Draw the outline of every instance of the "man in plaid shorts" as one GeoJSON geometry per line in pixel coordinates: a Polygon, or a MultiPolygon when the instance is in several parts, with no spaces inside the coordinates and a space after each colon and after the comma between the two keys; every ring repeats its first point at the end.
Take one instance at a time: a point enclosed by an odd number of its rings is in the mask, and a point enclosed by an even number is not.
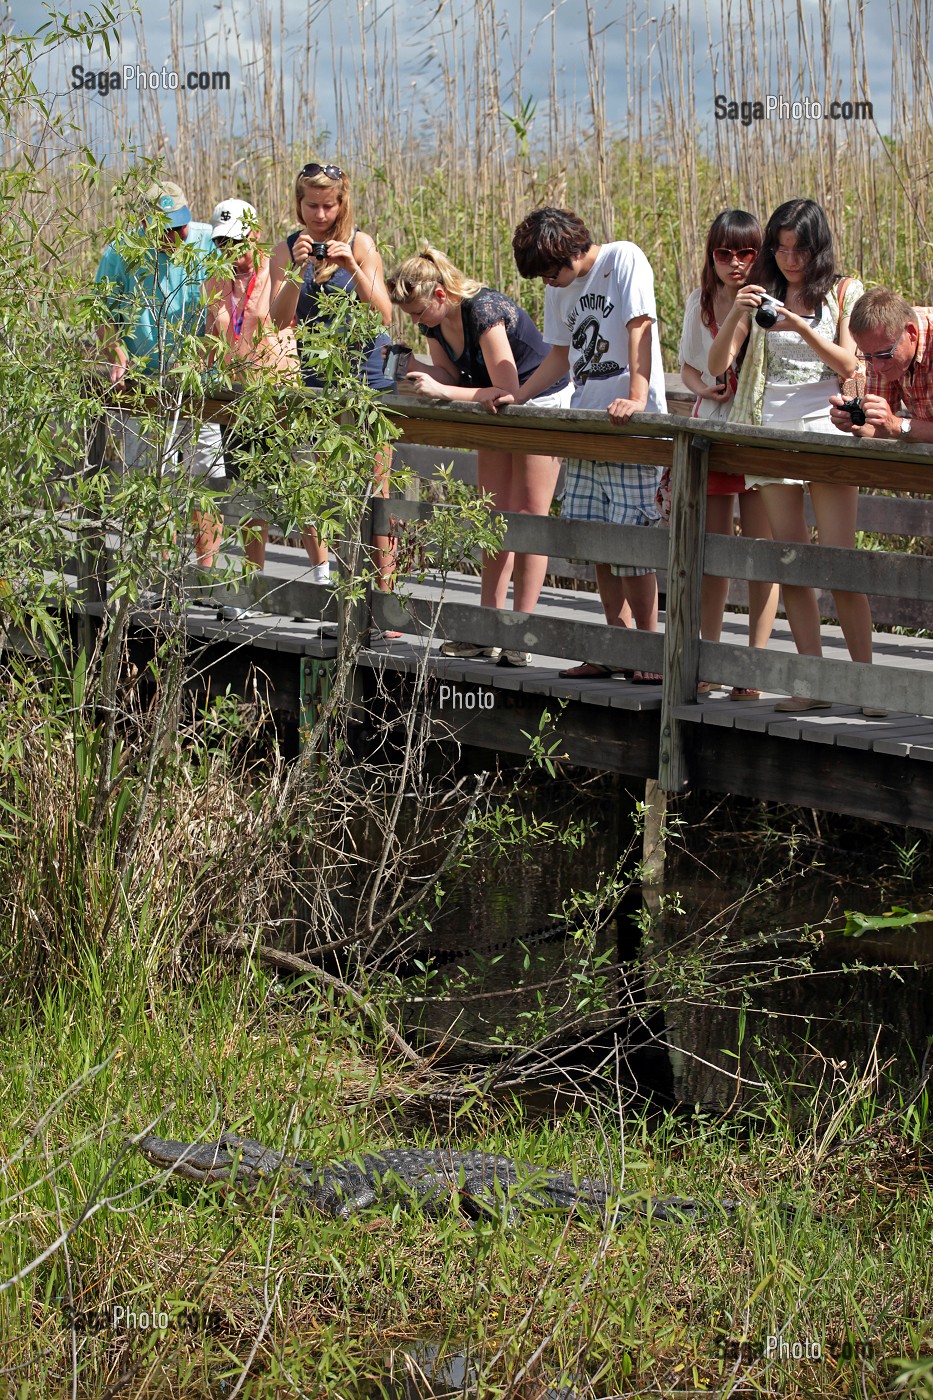
{"type": "MultiPolygon", "coordinates": [[[[518,270],[524,278],[542,278],[545,284],[544,338],[553,349],[523,386],[517,402],[525,402],[571,368],[574,384],[571,408],[607,410],[613,423],[623,423],[636,412],[667,412],[652,270],[643,252],[631,242],[595,244],[584,222],[572,211],[544,207],[529,214],[516,229],[512,244],[518,270]]],[[[658,468],[569,458],[562,514],[569,518],[627,525],[655,526],[660,518],[656,502],[658,468]]],[[[597,583],[608,625],[627,626],[627,605],[638,629],[652,631],[657,629],[658,592],[656,572],[628,566],[596,564],[597,583]]],[[[610,667],[586,662],[561,674],[583,678],[611,675],[610,667]]],[[[658,685],[662,678],[655,673],[635,672],[635,682],[658,685]]]]}

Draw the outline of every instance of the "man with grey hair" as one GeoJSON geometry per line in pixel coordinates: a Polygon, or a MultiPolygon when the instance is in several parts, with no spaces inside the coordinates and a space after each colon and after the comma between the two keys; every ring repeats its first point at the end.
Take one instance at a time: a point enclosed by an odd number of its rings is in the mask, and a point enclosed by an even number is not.
{"type": "Polygon", "coordinates": [[[831,420],[837,428],[861,437],[933,443],[933,308],[913,307],[898,294],[882,287],[865,292],[853,307],[848,326],[866,365],[866,389],[861,401],[865,424],[854,424],[841,395],[832,396],[831,420]]]}

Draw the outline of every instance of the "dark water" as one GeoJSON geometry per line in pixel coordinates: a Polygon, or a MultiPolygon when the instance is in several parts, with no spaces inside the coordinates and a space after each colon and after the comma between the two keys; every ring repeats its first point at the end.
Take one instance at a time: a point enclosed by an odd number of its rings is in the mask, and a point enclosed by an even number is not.
{"type": "MultiPolygon", "coordinates": [[[[414,989],[408,1026],[432,1051],[440,1048],[449,1061],[495,1058],[510,1035],[524,1042],[549,1033],[565,1048],[553,1087],[572,1091],[573,1042],[589,1047],[575,1060],[583,1071],[615,1049],[623,1080],[672,1102],[723,1109],[753,1101],[765,1080],[805,1099],[814,1084],[837,1087],[861,1073],[907,1087],[918,1082],[933,1036],[933,924],[847,939],[841,933],[846,909],[877,916],[897,904],[918,911],[933,905],[933,858],[919,835],[869,825],[838,826],[831,842],[794,829],[782,836],[756,815],[749,829],[729,830],[734,813],[719,810],[720,832],[688,815],[666,865],[664,881],[642,901],[642,885],[633,880],[594,940],[587,962],[602,953],[614,963],[603,1007],[574,1016],[572,994],[582,957],[561,907],[573,891],[594,890],[631,842],[634,796],[609,780],[579,788],[555,783],[527,794],[528,814],[559,824],[584,819],[589,827],[584,844],[566,846],[551,842],[511,853],[480,871],[449,895],[427,941],[434,981],[414,989]]],[[[626,865],[634,871],[641,846],[626,865]]]]}

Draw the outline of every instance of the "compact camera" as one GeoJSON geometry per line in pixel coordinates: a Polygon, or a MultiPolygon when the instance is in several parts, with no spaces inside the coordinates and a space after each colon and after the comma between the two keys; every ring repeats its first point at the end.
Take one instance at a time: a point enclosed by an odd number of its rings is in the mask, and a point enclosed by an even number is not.
{"type": "Polygon", "coordinates": [[[862,405],[861,397],[856,396],[843,402],[841,406],[841,410],[849,414],[853,426],[863,426],[866,422],[866,417],[862,405]]]}
{"type": "Polygon", "coordinates": [[[764,329],[769,329],[774,326],[779,318],[783,305],[779,300],[766,294],[762,294],[760,304],[755,314],[755,322],[764,329]]]}
{"type": "Polygon", "coordinates": [[[327,241],[313,241],[311,245],[310,256],[318,260],[323,260],[327,255],[327,241]]]}
{"type": "Polygon", "coordinates": [[[399,381],[407,375],[412,355],[412,348],[403,344],[393,344],[387,347],[384,362],[384,373],[386,377],[395,381],[399,381]]]}

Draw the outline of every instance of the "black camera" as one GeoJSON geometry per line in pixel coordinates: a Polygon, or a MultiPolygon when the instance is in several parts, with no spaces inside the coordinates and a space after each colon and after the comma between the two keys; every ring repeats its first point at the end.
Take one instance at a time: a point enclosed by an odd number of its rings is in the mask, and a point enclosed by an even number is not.
{"type": "Polygon", "coordinates": [[[783,304],[777,299],[766,294],[762,294],[760,304],[755,314],[755,322],[764,329],[769,329],[775,325],[783,308],[783,304]]]}
{"type": "Polygon", "coordinates": [[[866,417],[862,405],[861,397],[856,396],[843,402],[841,406],[841,410],[848,413],[853,426],[863,426],[866,422],[866,417]]]}
{"type": "Polygon", "coordinates": [[[384,373],[386,377],[395,381],[401,380],[407,375],[412,355],[412,348],[403,344],[392,344],[386,348],[384,364],[384,373]]]}
{"type": "Polygon", "coordinates": [[[310,256],[318,260],[323,260],[327,255],[327,242],[321,241],[314,241],[311,245],[310,256]]]}

